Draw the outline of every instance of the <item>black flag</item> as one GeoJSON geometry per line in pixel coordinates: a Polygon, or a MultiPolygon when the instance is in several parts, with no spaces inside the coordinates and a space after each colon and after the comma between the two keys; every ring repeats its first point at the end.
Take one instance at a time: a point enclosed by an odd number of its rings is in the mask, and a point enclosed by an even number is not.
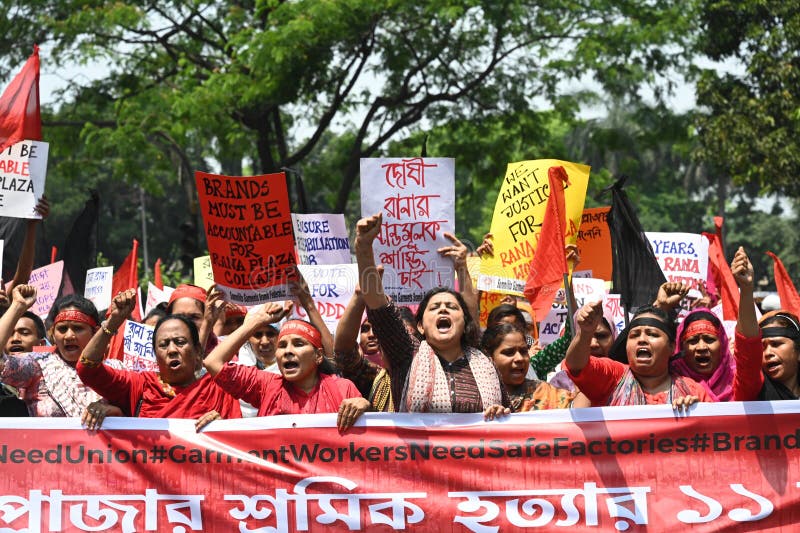
{"type": "Polygon", "coordinates": [[[4,242],[4,251],[2,261],[2,273],[0,273],[0,277],[4,283],[10,281],[14,278],[17,266],[17,262],[20,256],[25,236],[25,231],[27,219],[7,217],[0,217],[0,237],[4,242]]]}
{"type": "Polygon", "coordinates": [[[99,196],[96,190],[92,190],[91,197],[87,200],[83,210],[76,219],[65,241],[63,257],[65,273],[68,275],[76,294],[84,295],[86,274],[87,270],[96,267],[97,251],[97,224],[99,213],[99,196]]]}
{"type": "Polygon", "coordinates": [[[627,177],[623,176],[610,187],[612,194],[612,206],[608,215],[608,223],[611,235],[613,278],[613,292],[620,294],[621,303],[627,313],[643,305],[652,304],[657,295],[660,285],[667,281],[660,267],[650,244],[623,187],[627,177]]]}

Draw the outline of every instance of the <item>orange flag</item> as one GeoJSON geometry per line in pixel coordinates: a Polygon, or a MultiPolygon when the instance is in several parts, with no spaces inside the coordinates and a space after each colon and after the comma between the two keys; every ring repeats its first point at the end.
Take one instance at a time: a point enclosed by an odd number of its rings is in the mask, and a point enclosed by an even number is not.
{"type": "Polygon", "coordinates": [[[565,168],[561,166],[548,168],[548,174],[550,193],[547,202],[541,231],[534,256],[532,260],[530,272],[523,293],[529,301],[537,319],[543,318],[547,313],[563,280],[563,275],[568,272],[568,268],[565,253],[565,237],[566,215],[564,193],[564,188],[570,184],[565,168]]]}
{"type": "Polygon", "coordinates": [[[723,315],[724,320],[737,320],[738,314],[739,294],[739,290],[723,252],[720,236],[717,234],[712,234],[704,232],[703,234],[709,241],[709,264],[714,278],[714,282],[720,294],[720,298],[722,303],[723,315]]]}
{"type": "Polygon", "coordinates": [[[774,265],[774,277],[777,290],[781,304],[781,308],[785,309],[796,315],[800,315],[800,297],[782,262],[774,253],[767,251],[766,253],[773,259],[774,265]]]}
{"type": "Polygon", "coordinates": [[[159,289],[163,290],[163,281],[162,274],[161,270],[162,264],[161,258],[157,258],[154,267],[154,285],[159,289]]]}
{"type": "Polygon", "coordinates": [[[0,152],[12,145],[23,140],[42,140],[39,94],[39,63],[38,46],[34,46],[34,51],[21,70],[8,86],[0,98],[0,152]]]}

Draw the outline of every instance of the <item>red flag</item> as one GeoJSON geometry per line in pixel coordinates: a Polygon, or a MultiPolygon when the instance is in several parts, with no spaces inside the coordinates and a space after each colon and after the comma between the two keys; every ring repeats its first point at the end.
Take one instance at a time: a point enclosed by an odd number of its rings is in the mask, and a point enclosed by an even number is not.
{"type": "Polygon", "coordinates": [[[722,251],[724,257],[725,253],[724,242],[722,231],[722,229],[724,222],[724,217],[720,216],[714,216],[713,219],[715,227],[715,232],[717,236],[720,247],[722,251]]]}
{"type": "Polygon", "coordinates": [[[714,282],[719,292],[722,303],[723,317],[726,320],[737,320],[738,314],[739,294],[739,290],[723,252],[721,241],[718,235],[704,232],[703,234],[709,241],[709,263],[713,274],[714,282]]]}
{"type": "Polygon", "coordinates": [[[52,246],[51,251],[51,264],[55,263],[56,261],[57,255],[57,251],[58,251],[56,246],[52,246]]]}
{"type": "Polygon", "coordinates": [[[781,304],[781,308],[786,309],[797,316],[800,315],[800,297],[782,262],[774,253],[767,251],[766,253],[773,259],[774,265],[774,278],[781,304]]]}
{"type": "MultiPolygon", "coordinates": [[[[112,280],[112,297],[123,291],[133,288],[138,290],[138,265],[137,261],[138,245],[138,241],[134,238],[131,251],[120,267],[115,273],[112,280]]],[[[107,358],[123,360],[124,358],[123,342],[124,338],[123,331],[120,331],[112,337],[107,354],[107,358]]],[[[130,318],[135,321],[141,322],[141,316],[139,312],[139,307],[137,304],[134,308],[130,318]]],[[[124,328],[124,322],[122,328],[124,328]]]]}
{"type": "Polygon", "coordinates": [[[157,258],[154,267],[154,285],[159,289],[163,290],[163,285],[164,287],[161,269],[162,263],[161,258],[157,258]]]}
{"type": "Polygon", "coordinates": [[[39,64],[38,46],[34,46],[34,51],[21,70],[8,86],[0,98],[0,152],[12,145],[23,140],[42,140],[39,94],[39,64]]]}
{"type": "Polygon", "coordinates": [[[548,168],[548,175],[550,190],[550,195],[547,201],[541,231],[529,274],[524,290],[524,294],[529,301],[537,319],[544,317],[551,305],[557,292],[563,281],[563,276],[568,270],[565,253],[565,241],[564,236],[566,223],[564,189],[569,183],[566,171],[562,166],[548,168]]]}
{"type": "MultiPolygon", "coordinates": [[[[139,288],[137,255],[138,253],[138,241],[134,238],[131,251],[113,277],[112,284],[112,297],[123,291],[131,288],[135,289],[139,288]]],[[[135,308],[131,318],[137,321],[141,320],[137,309],[135,308]]]]}

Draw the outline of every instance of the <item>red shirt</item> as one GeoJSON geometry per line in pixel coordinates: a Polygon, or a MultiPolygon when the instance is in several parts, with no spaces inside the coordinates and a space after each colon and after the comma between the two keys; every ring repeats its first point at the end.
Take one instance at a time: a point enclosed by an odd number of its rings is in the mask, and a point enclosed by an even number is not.
{"type": "MultiPolygon", "coordinates": [[[[575,384],[590,400],[593,406],[607,406],[609,399],[627,370],[628,366],[608,358],[598,357],[589,357],[589,363],[577,374],[573,373],[571,369],[567,368],[567,373],[575,384]]],[[[682,377],[689,387],[692,395],[697,396],[701,402],[714,402],[702,386],[690,378],[682,377]]],[[[646,405],[658,405],[667,403],[669,391],[664,391],[653,394],[644,391],[646,405]]]]}
{"type": "Polygon", "coordinates": [[[746,337],[736,330],[734,355],[736,366],[733,388],[733,401],[752,401],[757,399],[764,382],[764,375],[762,369],[763,354],[762,339],[760,335],[753,337],[746,337]]]}
{"type": "Polygon", "coordinates": [[[137,372],[113,369],[105,365],[89,368],[78,362],[77,372],[83,382],[104,397],[111,403],[121,408],[131,416],[137,416],[145,418],[179,418],[196,419],[215,409],[224,419],[241,418],[241,411],[238,401],[219,387],[207,374],[187,387],[171,387],[176,395],[169,395],[156,372],[137,372]]]}
{"type": "Polygon", "coordinates": [[[259,370],[255,367],[237,365],[229,363],[224,366],[214,380],[221,388],[237,398],[246,401],[258,409],[257,417],[282,414],[336,413],[343,399],[362,396],[355,385],[347,379],[320,373],[318,382],[310,392],[306,393],[285,380],[281,375],[259,370]]]}

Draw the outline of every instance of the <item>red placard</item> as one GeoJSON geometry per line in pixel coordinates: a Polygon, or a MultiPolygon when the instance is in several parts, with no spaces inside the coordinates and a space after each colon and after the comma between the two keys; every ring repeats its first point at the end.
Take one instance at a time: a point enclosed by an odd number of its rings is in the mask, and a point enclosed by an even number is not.
{"type": "Polygon", "coordinates": [[[285,177],[283,173],[241,177],[216,175],[197,171],[195,176],[213,273],[218,287],[225,295],[227,300],[238,304],[249,305],[284,299],[289,296],[287,281],[294,269],[296,262],[292,224],[285,177]]]}

